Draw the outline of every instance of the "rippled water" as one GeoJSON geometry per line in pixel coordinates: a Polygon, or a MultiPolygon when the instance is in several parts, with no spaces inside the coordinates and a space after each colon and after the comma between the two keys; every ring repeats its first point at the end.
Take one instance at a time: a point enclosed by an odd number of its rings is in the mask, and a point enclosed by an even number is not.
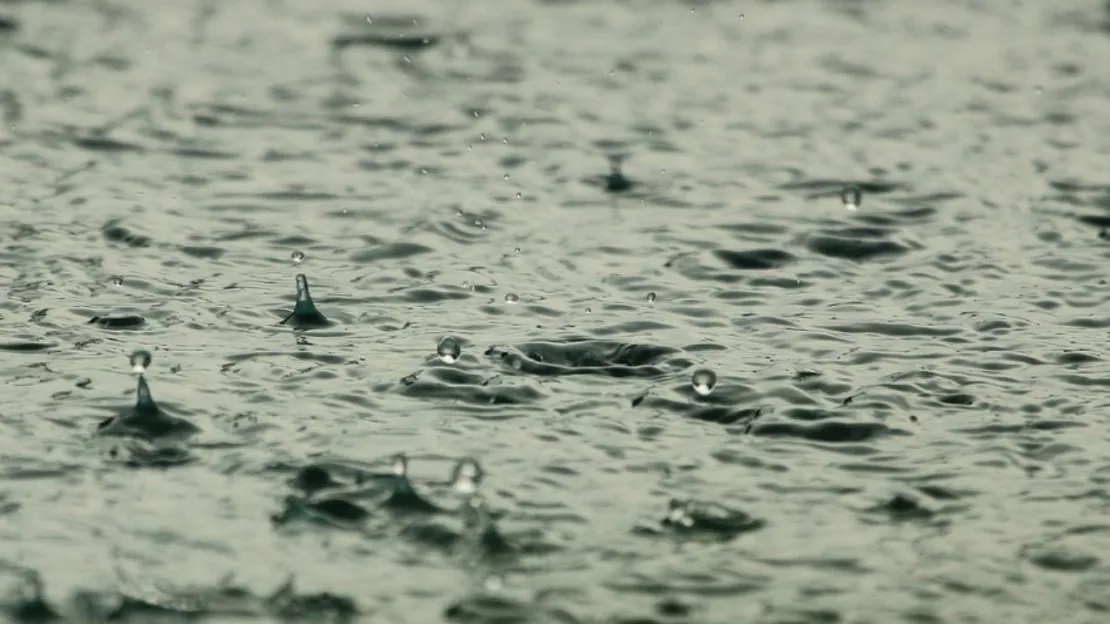
{"type": "Polygon", "coordinates": [[[1110,257],[1110,8],[1092,0],[636,2],[369,2],[61,0],[0,3],[0,153],[4,392],[0,396],[0,578],[10,616],[139,620],[209,614],[211,621],[358,619],[369,622],[759,622],[764,623],[1101,622],[1110,610],[1110,471],[1107,261],[1110,257]],[[305,273],[327,328],[292,329],[296,273],[305,273]],[[129,355],[138,348],[153,355],[144,377],[159,408],[137,407],[129,355]],[[449,488],[452,469],[471,456],[485,473],[474,494],[449,488]],[[612,178],[607,157],[624,156],[612,178]]]}

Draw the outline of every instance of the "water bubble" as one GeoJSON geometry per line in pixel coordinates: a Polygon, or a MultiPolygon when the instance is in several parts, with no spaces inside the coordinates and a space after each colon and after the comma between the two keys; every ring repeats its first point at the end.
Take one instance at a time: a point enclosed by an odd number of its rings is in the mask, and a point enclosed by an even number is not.
{"type": "Polygon", "coordinates": [[[851,211],[859,210],[862,200],[862,193],[860,187],[857,185],[852,185],[844,188],[841,192],[841,198],[842,202],[847,209],[851,211]]]}
{"type": "Polygon", "coordinates": [[[294,264],[298,265],[305,261],[305,254],[300,251],[296,251],[291,254],[291,259],[294,264]]]}
{"type": "Polygon", "coordinates": [[[647,296],[647,301],[650,303],[654,303],[656,300],[657,296],[655,292],[649,292],[647,296]]]}
{"type": "Polygon", "coordinates": [[[507,293],[504,298],[505,303],[512,305],[518,304],[519,300],[519,296],[514,293],[507,293]]]}
{"type": "Polygon", "coordinates": [[[391,463],[391,472],[397,477],[406,477],[408,465],[407,462],[407,458],[404,453],[399,453],[393,456],[391,463]]]}
{"type": "Polygon", "coordinates": [[[144,374],[151,364],[152,360],[152,356],[150,352],[145,350],[136,350],[131,355],[129,361],[132,371],[137,374],[144,374]]]}
{"type": "Polygon", "coordinates": [[[111,279],[111,284],[114,286],[122,286],[124,282],[123,278],[119,276],[113,276],[111,279]]]}
{"type": "Polygon", "coordinates": [[[444,337],[439,342],[437,346],[437,353],[441,361],[447,364],[452,364],[458,361],[461,355],[461,347],[460,343],[456,338],[450,337],[444,337]]]}
{"type": "Polygon", "coordinates": [[[693,373],[691,381],[693,389],[701,396],[707,396],[712,392],[717,382],[717,377],[715,373],[708,369],[699,369],[693,373]]]}
{"type": "Polygon", "coordinates": [[[453,489],[457,492],[464,495],[473,495],[478,492],[478,488],[484,476],[483,471],[476,461],[468,458],[458,462],[453,470],[451,481],[453,489]]]}

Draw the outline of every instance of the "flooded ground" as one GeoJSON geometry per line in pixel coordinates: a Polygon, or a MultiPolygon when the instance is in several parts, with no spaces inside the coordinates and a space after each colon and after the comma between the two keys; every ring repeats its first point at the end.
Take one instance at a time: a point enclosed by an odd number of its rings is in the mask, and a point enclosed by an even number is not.
{"type": "Polygon", "coordinates": [[[1103,622],[1110,610],[1110,468],[1107,264],[1110,242],[1110,6],[1091,0],[985,2],[976,0],[370,2],[64,0],[0,2],[0,272],[6,292],[0,307],[0,595],[13,621],[265,621],[867,624],[1103,622]]]}

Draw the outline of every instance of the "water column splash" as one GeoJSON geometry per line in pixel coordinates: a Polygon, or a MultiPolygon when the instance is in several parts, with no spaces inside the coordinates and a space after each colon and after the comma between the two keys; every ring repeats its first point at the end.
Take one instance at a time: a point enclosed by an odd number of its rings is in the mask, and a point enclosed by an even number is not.
{"type": "Polygon", "coordinates": [[[333,323],[318,311],[311,297],[309,286],[306,275],[301,273],[296,275],[296,301],[294,309],[286,318],[281,321],[282,324],[290,324],[297,328],[327,327],[333,323]]]}
{"type": "Polygon", "coordinates": [[[145,350],[136,350],[130,355],[129,362],[132,372],[139,375],[143,375],[151,365],[152,360],[152,356],[150,352],[145,350]]]}

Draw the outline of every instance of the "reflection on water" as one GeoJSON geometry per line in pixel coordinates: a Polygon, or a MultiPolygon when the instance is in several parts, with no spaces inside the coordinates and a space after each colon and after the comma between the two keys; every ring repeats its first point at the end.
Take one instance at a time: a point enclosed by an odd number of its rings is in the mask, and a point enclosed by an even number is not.
{"type": "Polygon", "coordinates": [[[907,1],[595,2],[578,1],[381,3],[264,1],[165,3],[28,1],[0,4],[0,274],[4,279],[0,428],[0,605],[15,621],[121,621],[656,622],[1100,622],[1106,610],[1110,446],[1105,342],[1110,219],[1108,77],[1110,9],[1096,0],[916,3],[907,1]]]}

